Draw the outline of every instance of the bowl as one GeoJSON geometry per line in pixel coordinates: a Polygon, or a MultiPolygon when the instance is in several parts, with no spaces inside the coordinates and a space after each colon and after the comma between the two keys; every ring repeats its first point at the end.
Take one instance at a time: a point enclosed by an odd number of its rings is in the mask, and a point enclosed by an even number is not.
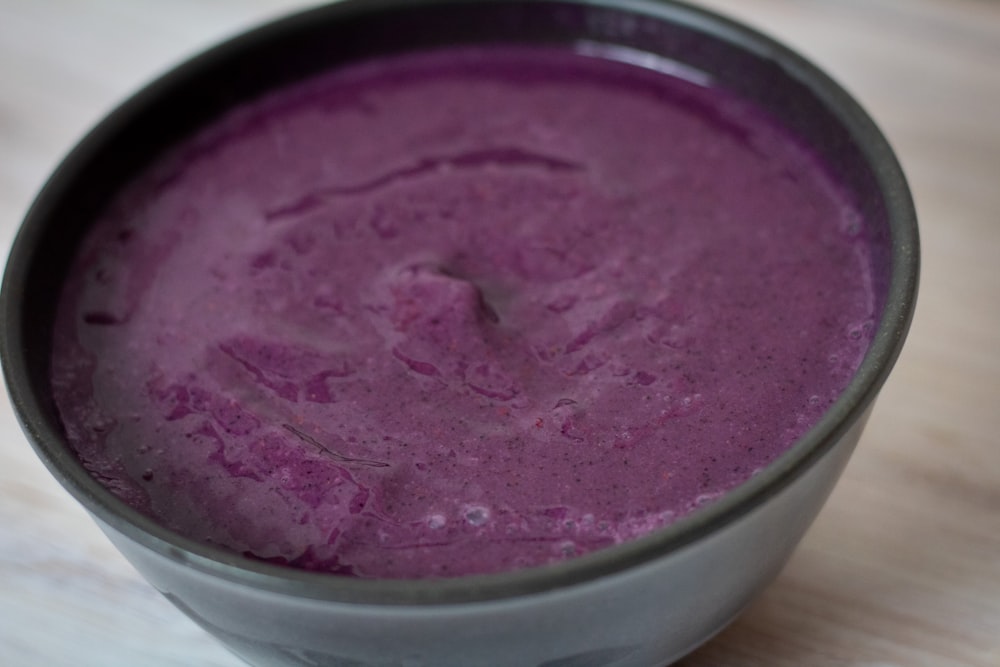
{"type": "Polygon", "coordinates": [[[724,627],[780,570],[823,504],[857,443],[868,414],[901,349],[914,309],[919,263],[916,217],[904,176],[888,143],[862,108],[830,78],[795,53],[747,27],[689,5],[656,0],[349,0],[287,17],[241,35],[176,68],[121,105],[86,136],[56,170],[28,212],[11,251],[0,296],[0,355],[11,400],[27,437],[50,472],[78,500],[135,568],[179,609],[253,665],[586,667],[600,665],[659,667],[687,653],[724,627]],[[501,573],[434,580],[360,580],[298,570],[248,559],[177,535],[129,507],[90,476],[68,445],[50,391],[48,370],[57,295],[82,236],[109,199],[154,158],[226,110],[274,88],[358,59],[438,46],[492,43],[561,45],[602,44],[663,58],[711,75],[722,86],[763,107],[816,152],[850,192],[872,226],[879,317],[869,351],[843,394],[814,426],[775,462],[721,499],[648,536],[555,564],[501,573]]]}

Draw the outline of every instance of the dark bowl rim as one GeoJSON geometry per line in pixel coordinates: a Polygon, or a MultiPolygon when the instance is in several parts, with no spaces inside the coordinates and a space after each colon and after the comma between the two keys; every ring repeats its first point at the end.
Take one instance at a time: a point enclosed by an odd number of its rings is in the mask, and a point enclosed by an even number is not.
{"type": "MultiPolygon", "coordinates": [[[[278,18],[236,36],[183,63],[132,96],[102,120],[66,157],[34,200],[13,243],[0,292],[0,356],[9,395],[25,434],[50,472],[101,523],[167,560],[231,582],[274,593],[322,601],[377,605],[447,605],[507,599],[584,584],[662,559],[738,520],[784,489],[832,449],[853,424],[861,421],[896,362],[913,317],[919,272],[919,241],[914,207],[904,174],[894,152],[873,120],[843,88],[805,58],[756,30],[702,8],[670,0],[534,0],[539,4],[578,5],[617,9],[667,21],[729,43],[779,64],[789,77],[805,84],[849,131],[872,168],[885,204],[890,227],[892,267],[885,308],[867,355],[843,394],[811,430],[763,471],[708,506],[648,536],[559,563],[494,574],[427,580],[369,580],[348,578],[259,562],[176,535],[123,503],[89,475],[66,446],[59,427],[45,418],[40,397],[31,392],[30,374],[23,350],[23,307],[29,296],[22,286],[46,221],[47,203],[59,197],[67,182],[83,177],[87,159],[122,116],[158,99],[151,91],[165,79],[191,76],[222,52],[264,40],[273,32],[314,20],[331,21],[355,12],[380,12],[415,3],[410,0],[345,0],[278,18]]],[[[425,6],[472,2],[503,3],[508,0],[419,0],[425,6]]]]}

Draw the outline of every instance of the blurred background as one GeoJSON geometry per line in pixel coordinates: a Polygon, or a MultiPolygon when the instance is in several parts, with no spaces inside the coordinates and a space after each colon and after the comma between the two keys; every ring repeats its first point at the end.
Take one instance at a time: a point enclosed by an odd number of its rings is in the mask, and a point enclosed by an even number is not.
{"type": "MultiPolygon", "coordinates": [[[[861,101],[893,142],[911,182],[921,222],[924,266],[918,312],[906,349],[879,400],[857,453],[823,513],[782,575],[730,628],[679,664],[686,667],[1000,667],[1000,3],[989,0],[703,0],[699,3],[740,19],[789,44],[827,70],[861,101]]],[[[5,254],[29,203],[59,159],[102,115],[152,77],[224,37],[305,4],[283,0],[0,0],[0,246],[5,254]]],[[[174,666],[235,667],[240,664],[145,584],[35,458],[5,401],[0,404],[0,666],[174,666]]]]}

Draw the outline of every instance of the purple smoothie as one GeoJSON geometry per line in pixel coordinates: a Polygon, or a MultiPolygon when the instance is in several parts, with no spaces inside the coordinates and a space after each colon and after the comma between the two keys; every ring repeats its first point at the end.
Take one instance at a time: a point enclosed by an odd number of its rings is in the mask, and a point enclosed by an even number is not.
{"type": "Polygon", "coordinates": [[[351,66],[285,90],[231,112],[143,173],[107,209],[82,246],[58,307],[51,382],[68,438],[89,471],[125,502],[188,537],[264,560],[345,575],[387,578],[438,577],[500,571],[552,562],[642,536],[710,502],[755,474],[808,430],[843,390],[869,345],[875,311],[870,246],[862,218],[820,162],[758,109],[718,88],[632,65],[560,50],[501,47],[413,54],[351,66]]]}

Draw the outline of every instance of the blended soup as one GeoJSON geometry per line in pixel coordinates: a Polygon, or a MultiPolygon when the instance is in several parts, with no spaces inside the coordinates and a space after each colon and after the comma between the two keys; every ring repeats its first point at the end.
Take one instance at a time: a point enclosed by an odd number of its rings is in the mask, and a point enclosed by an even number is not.
{"type": "Polygon", "coordinates": [[[870,343],[875,310],[869,235],[856,208],[817,158],[756,107],[708,83],[569,50],[512,46],[453,49],[384,58],[338,69],[238,108],[175,149],[132,183],[106,210],[80,248],[58,308],[51,369],[52,390],[69,439],[89,472],[131,506],[185,536],[257,559],[343,575],[377,578],[443,577],[502,571],[554,562],[645,535],[718,498],[773,461],[811,427],[844,389],[870,343]]]}

